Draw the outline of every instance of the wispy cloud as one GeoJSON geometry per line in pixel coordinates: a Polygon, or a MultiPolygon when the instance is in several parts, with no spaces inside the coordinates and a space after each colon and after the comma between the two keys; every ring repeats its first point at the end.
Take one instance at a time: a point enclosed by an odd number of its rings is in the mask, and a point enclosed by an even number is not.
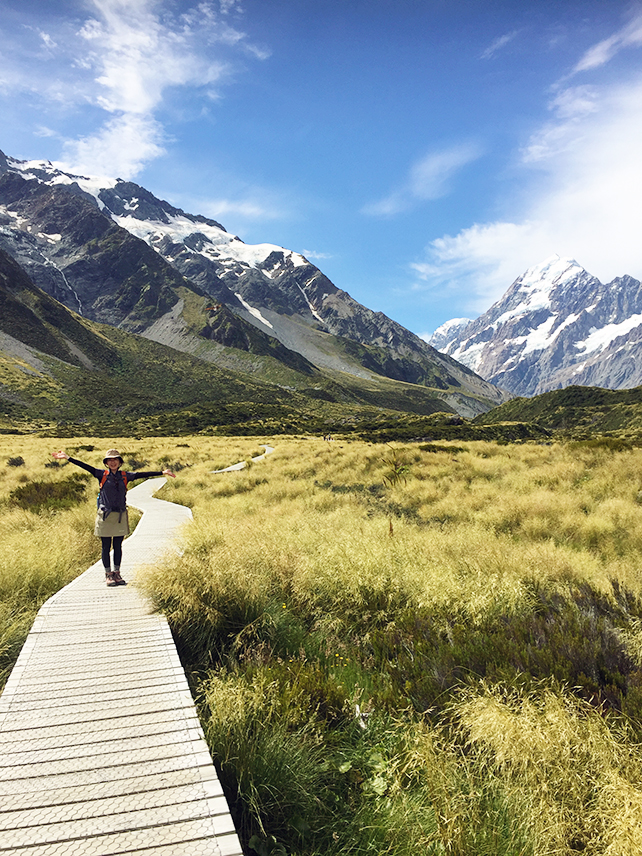
{"type": "Polygon", "coordinates": [[[537,163],[569,150],[581,143],[582,137],[580,126],[588,116],[600,110],[600,92],[596,87],[580,86],[561,88],[555,86],[554,95],[547,107],[554,117],[551,121],[543,124],[541,128],[534,132],[522,151],[523,163],[537,163]]]}
{"type": "Polygon", "coordinates": [[[146,163],[164,153],[162,144],[163,136],[163,128],[150,114],[132,113],[121,113],[107,120],[95,134],[86,136],[76,140],[65,141],[63,147],[63,159],[54,163],[61,168],[69,170],[77,174],[95,174],[130,179],[137,175],[146,163]]]}
{"type": "Polygon", "coordinates": [[[308,260],[321,260],[333,258],[332,254],[328,253],[305,249],[303,248],[302,253],[308,260]]]}
{"type": "Polygon", "coordinates": [[[458,171],[481,156],[483,152],[480,146],[472,141],[429,153],[411,165],[405,180],[387,196],[363,207],[362,212],[372,216],[393,216],[406,210],[421,202],[435,200],[447,195],[450,190],[452,180],[458,171]]]}
{"type": "Polygon", "coordinates": [[[620,51],[628,47],[638,47],[642,45],[642,13],[638,8],[635,14],[627,25],[614,34],[591,47],[581,58],[573,69],[574,73],[595,69],[607,63],[620,51]]]}
{"type": "MultiPolygon", "coordinates": [[[[593,102],[594,108],[573,126],[563,123],[560,139],[553,146],[554,129],[546,126],[546,153],[537,158],[537,179],[528,184],[520,216],[516,220],[473,225],[454,236],[443,236],[429,244],[426,259],[412,266],[415,272],[429,288],[446,287],[470,295],[469,311],[483,311],[527,268],[555,252],[575,259],[604,282],[624,273],[642,277],[642,246],[639,239],[639,200],[642,194],[642,166],[639,155],[639,141],[642,137],[642,78],[635,82],[606,89],[593,102]]],[[[533,147],[542,148],[542,133],[537,133],[535,141],[525,149],[524,167],[531,166],[533,147]]]]}
{"type": "Polygon", "coordinates": [[[19,51],[0,70],[0,82],[5,77],[7,84],[40,95],[70,111],[90,111],[94,129],[80,138],[67,140],[63,152],[64,165],[77,171],[133,177],[148,161],[163,152],[165,132],[159,118],[159,109],[169,91],[179,87],[196,90],[211,100],[232,74],[234,57],[242,54],[263,58],[269,54],[252,45],[244,32],[232,25],[230,15],[240,10],[237,0],[205,0],[181,12],[165,0],[85,0],[84,5],[92,13],[79,24],[60,18],[37,32],[39,48],[35,44],[30,48],[31,64],[20,63],[19,51]]]}
{"type": "MultiPolygon", "coordinates": [[[[530,266],[555,253],[575,259],[604,282],[626,273],[642,279],[642,244],[639,237],[639,201],[642,195],[642,164],[639,141],[642,137],[642,74],[621,72],[619,82],[600,82],[593,77],[591,85],[568,86],[569,76],[555,85],[547,107],[552,117],[535,130],[520,152],[515,168],[520,188],[512,203],[512,216],[491,222],[474,224],[455,235],[445,235],[429,243],[424,258],[412,264],[418,290],[449,289],[469,300],[465,311],[479,313],[500,297],[513,280],[530,266]]],[[[639,31],[632,23],[610,40],[601,41],[603,61],[621,46],[642,44],[639,31]]],[[[587,52],[574,69],[598,67],[597,45],[594,53],[587,52]]]]}
{"type": "Polygon", "coordinates": [[[520,31],[518,30],[514,30],[501,36],[494,40],[489,47],[484,50],[480,57],[482,59],[490,59],[498,52],[508,44],[513,41],[520,31]]]}
{"type": "Polygon", "coordinates": [[[244,221],[263,221],[281,218],[282,214],[272,202],[263,201],[258,198],[232,199],[199,200],[197,204],[200,210],[204,211],[206,215],[215,219],[223,219],[229,217],[234,217],[244,221]]]}

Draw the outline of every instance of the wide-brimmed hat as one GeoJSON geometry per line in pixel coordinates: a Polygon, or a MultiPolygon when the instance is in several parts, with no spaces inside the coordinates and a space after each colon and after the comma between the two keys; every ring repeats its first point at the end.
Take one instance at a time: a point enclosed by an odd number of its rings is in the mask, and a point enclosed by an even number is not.
{"type": "Polygon", "coordinates": [[[108,459],[113,458],[120,459],[121,465],[125,462],[117,449],[109,449],[105,455],[103,462],[106,466],[108,459]]]}

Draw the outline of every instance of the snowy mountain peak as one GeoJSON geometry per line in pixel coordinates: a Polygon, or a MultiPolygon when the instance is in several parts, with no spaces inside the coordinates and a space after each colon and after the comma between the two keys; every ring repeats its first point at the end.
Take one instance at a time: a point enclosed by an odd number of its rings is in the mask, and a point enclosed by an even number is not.
{"type": "Polygon", "coordinates": [[[516,281],[521,289],[525,291],[532,290],[549,290],[554,287],[563,285],[585,270],[575,260],[562,258],[558,255],[554,254],[541,263],[530,268],[516,281]]]}
{"type": "MultiPolygon", "coordinates": [[[[22,161],[7,156],[3,161],[6,165],[6,170],[20,173],[24,179],[35,179],[42,183],[50,185],[63,184],[76,184],[83,190],[96,198],[101,189],[115,187],[120,180],[102,176],[82,176],[66,172],[56,166],[51,161],[41,160],[22,161]]],[[[0,162],[0,173],[2,170],[2,162],[0,162]]]]}
{"type": "Polygon", "coordinates": [[[514,318],[551,307],[557,296],[585,277],[590,276],[575,260],[562,258],[556,254],[529,269],[513,283],[502,299],[488,311],[494,315],[494,323],[499,326],[514,318]]]}
{"type": "Polygon", "coordinates": [[[468,318],[454,318],[446,322],[436,329],[432,335],[428,339],[429,344],[438,350],[443,350],[445,345],[452,340],[454,336],[472,321],[468,318]]]}
{"type": "Polygon", "coordinates": [[[642,361],[631,358],[631,343],[642,338],[642,284],[630,277],[621,277],[606,287],[574,260],[554,255],[528,269],[486,313],[462,327],[457,318],[435,331],[440,334],[439,344],[432,344],[480,374],[486,379],[519,395],[533,395],[573,383],[620,388],[642,384],[642,361]]]}
{"type": "Polygon", "coordinates": [[[102,176],[82,176],[65,171],[48,160],[21,161],[0,153],[0,171],[17,173],[26,180],[34,179],[45,185],[76,185],[94,199],[100,210],[132,234],[144,240],[154,249],[158,250],[164,239],[174,245],[180,244],[194,248],[195,243],[201,243],[197,252],[214,261],[222,257],[244,266],[259,267],[274,253],[281,254],[282,261],[288,261],[294,267],[308,264],[307,260],[300,254],[273,244],[249,245],[230,233],[218,222],[200,215],[191,215],[156,197],[139,185],[121,179],[102,176]],[[195,236],[202,237],[200,242],[194,240],[195,236]]]}

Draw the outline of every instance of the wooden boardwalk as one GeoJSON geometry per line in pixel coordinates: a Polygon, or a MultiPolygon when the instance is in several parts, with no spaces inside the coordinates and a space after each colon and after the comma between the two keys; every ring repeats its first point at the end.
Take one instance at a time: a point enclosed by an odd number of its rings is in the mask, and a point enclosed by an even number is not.
{"type": "MultiPolygon", "coordinates": [[[[107,589],[100,561],[43,604],[0,700],[0,856],[107,856],[111,854],[139,854],[145,856],[240,856],[242,852],[196,713],[165,617],[149,613],[149,606],[133,585],[107,589]]],[[[151,498],[166,480],[153,478],[129,491],[129,503],[145,512],[133,535],[124,542],[122,573],[130,580],[137,565],[150,563],[168,548],[178,528],[192,517],[189,508],[151,498]]]]}

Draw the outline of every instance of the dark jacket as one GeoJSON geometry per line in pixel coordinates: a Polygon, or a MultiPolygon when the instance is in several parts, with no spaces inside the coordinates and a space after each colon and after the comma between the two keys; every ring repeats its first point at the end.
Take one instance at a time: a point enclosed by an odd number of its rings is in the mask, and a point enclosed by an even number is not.
{"type": "MultiPolygon", "coordinates": [[[[100,489],[98,497],[98,507],[104,509],[105,515],[113,511],[121,512],[126,509],[126,488],[122,469],[115,473],[109,472],[104,484],[100,489]]],[[[91,473],[100,483],[107,468],[96,468],[76,459],[69,457],[69,461],[91,473]]],[[[127,483],[144,478],[161,476],[163,471],[150,471],[146,472],[126,472],[127,483]]]]}

